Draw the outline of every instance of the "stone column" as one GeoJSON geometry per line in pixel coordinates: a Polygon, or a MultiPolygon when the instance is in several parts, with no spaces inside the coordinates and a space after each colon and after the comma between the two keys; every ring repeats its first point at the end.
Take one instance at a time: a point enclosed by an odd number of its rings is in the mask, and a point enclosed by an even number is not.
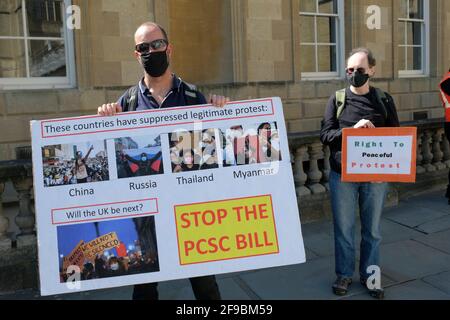
{"type": "Polygon", "coordinates": [[[247,61],[246,54],[246,25],[245,27],[247,11],[246,10],[246,1],[240,0],[231,0],[231,30],[232,42],[233,64],[233,74],[234,82],[247,82],[247,63],[244,63],[247,61]]]}
{"type": "Polygon", "coordinates": [[[450,168],[450,145],[448,140],[444,134],[442,141],[441,146],[443,153],[443,160],[445,165],[449,168],[450,168]]]}
{"type": "Polygon", "coordinates": [[[432,149],[433,155],[433,164],[438,170],[442,170],[446,168],[446,166],[442,161],[444,155],[441,149],[441,142],[443,137],[444,131],[444,129],[436,129],[434,133],[432,139],[433,137],[433,145],[432,149]]]}
{"type": "Polygon", "coordinates": [[[436,167],[431,164],[431,163],[433,159],[433,154],[431,151],[430,145],[432,142],[432,133],[430,130],[426,130],[423,135],[422,144],[423,168],[424,167],[427,172],[431,172],[436,171],[436,167]]]}
{"type": "Polygon", "coordinates": [[[321,179],[322,177],[322,173],[319,169],[318,164],[318,160],[322,158],[324,154],[322,149],[323,145],[319,142],[315,143],[312,143],[309,147],[308,151],[310,156],[310,167],[308,173],[308,177],[311,183],[309,186],[313,194],[317,194],[327,192],[324,186],[320,184],[321,179]]]}
{"type": "Polygon", "coordinates": [[[11,240],[7,237],[7,233],[9,226],[9,219],[3,215],[3,210],[2,195],[5,187],[5,183],[2,181],[0,181],[0,251],[5,250],[11,249],[11,240]]]}
{"type": "Polygon", "coordinates": [[[307,160],[307,146],[303,145],[297,149],[295,153],[294,164],[294,178],[296,185],[296,193],[298,197],[312,194],[311,192],[305,185],[307,179],[307,175],[304,170],[303,161],[307,160]]]}
{"type": "Polygon", "coordinates": [[[15,188],[18,194],[19,200],[19,212],[15,219],[15,221],[20,230],[20,234],[17,237],[17,243],[18,247],[23,246],[32,245],[36,243],[36,238],[34,230],[35,226],[35,218],[33,213],[31,209],[31,190],[33,185],[33,181],[32,177],[18,177],[12,179],[15,188]]]}
{"type": "Polygon", "coordinates": [[[423,160],[422,151],[422,143],[423,133],[419,133],[418,131],[417,138],[417,148],[416,167],[416,172],[417,174],[421,174],[425,172],[426,171],[424,167],[422,165],[423,160]]]}

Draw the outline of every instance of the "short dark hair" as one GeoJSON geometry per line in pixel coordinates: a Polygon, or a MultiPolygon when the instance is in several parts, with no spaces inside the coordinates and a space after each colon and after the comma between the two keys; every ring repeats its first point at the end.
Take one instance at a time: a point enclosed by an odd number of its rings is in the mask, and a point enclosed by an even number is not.
{"type": "Polygon", "coordinates": [[[161,31],[163,35],[165,40],[168,42],[169,42],[169,39],[166,31],[161,25],[157,24],[156,24],[157,26],[161,31]]]}
{"type": "Polygon", "coordinates": [[[165,29],[160,25],[154,22],[148,21],[150,22],[144,22],[143,25],[142,23],[138,29],[145,26],[151,26],[159,28],[161,31],[165,40],[169,43],[169,40],[168,35],[165,29]]]}
{"type": "Polygon", "coordinates": [[[348,56],[347,61],[354,55],[358,53],[364,53],[367,55],[368,59],[369,67],[373,67],[376,66],[376,60],[371,50],[367,48],[363,47],[358,47],[360,48],[356,48],[351,51],[348,56]]]}

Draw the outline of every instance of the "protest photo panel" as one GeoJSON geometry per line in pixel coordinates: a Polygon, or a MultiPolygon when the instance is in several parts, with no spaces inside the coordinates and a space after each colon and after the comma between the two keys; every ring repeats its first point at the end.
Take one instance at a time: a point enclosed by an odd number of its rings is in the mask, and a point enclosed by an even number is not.
{"type": "Polygon", "coordinates": [[[44,183],[45,187],[50,187],[71,184],[76,184],[109,180],[109,172],[106,145],[105,141],[97,141],[91,142],[90,141],[82,143],[42,146],[43,171],[44,183]]]}
{"type": "Polygon", "coordinates": [[[160,135],[157,136],[145,136],[127,137],[119,138],[114,140],[115,144],[117,172],[118,178],[129,178],[141,176],[145,176],[158,174],[162,174],[164,170],[163,167],[160,135]]]}
{"type": "Polygon", "coordinates": [[[156,233],[153,215],[149,217],[113,220],[78,224],[62,225],[57,227],[60,279],[62,283],[67,282],[75,272],[80,272],[80,281],[90,280],[159,271],[156,233]],[[78,266],[77,270],[68,271],[68,266],[78,266]]]}

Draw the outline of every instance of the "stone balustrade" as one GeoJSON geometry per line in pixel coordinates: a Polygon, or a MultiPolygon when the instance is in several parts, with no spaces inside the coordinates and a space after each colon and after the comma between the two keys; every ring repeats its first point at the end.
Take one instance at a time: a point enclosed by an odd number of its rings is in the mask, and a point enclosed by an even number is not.
{"type": "MultiPolygon", "coordinates": [[[[10,221],[3,213],[3,202],[0,206],[0,249],[10,248],[15,241],[15,246],[32,245],[36,242],[35,229],[35,223],[34,208],[31,201],[33,184],[32,171],[32,164],[31,159],[23,159],[23,156],[18,156],[18,160],[4,161],[0,161],[0,200],[5,189],[5,184],[10,180],[18,196],[18,208],[14,221],[10,221]],[[15,223],[19,231],[15,234],[9,234],[8,231],[11,223],[15,223]]],[[[17,153],[21,153],[20,148],[17,153]]]]}
{"type": "Polygon", "coordinates": [[[16,148],[16,160],[6,161],[0,161],[0,271],[0,293],[13,291],[26,288],[37,287],[38,278],[37,265],[37,246],[35,224],[35,216],[32,198],[33,183],[32,172],[31,152],[30,148],[16,148]],[[6,206],[3,202],[2,197],[5,193],[5,185],[8,183],[14,189],[17,194],[16,202],[11,206],[8,202],[7,211],[13,214],[6,215],[4,210],[6,206]]]}
{"type": "MultiPolygon", "coordinates": [[[[301,213],[303,217],[302,221],[314,220],[319,217],[330,215],[329,207],[322,202],[328,198],[330,165],[329,159],[330,151],[328,147],[321,144],[319,133],[315,133],[291,135],[289,140],[295,185],[301,213]]],[[[447,183],[447,171],[450,167],[450,145],[445,135],[442,122],[434,120],[410,123],[402,123],[402,126],[418,126],[417,147],[417,184],[392,184],[388,200],[391,206],[397,204],[400,198],[407,197],[425,190],[440,189],[447,183]]]]}

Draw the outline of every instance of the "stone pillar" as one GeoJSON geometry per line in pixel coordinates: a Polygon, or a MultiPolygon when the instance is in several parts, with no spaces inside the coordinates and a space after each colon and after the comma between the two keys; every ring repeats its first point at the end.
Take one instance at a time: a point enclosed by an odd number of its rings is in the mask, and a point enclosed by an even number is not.
{"type": "Polygon", "coordinates": [[[324,153],[322,149],[323,145],[319,142],[313,143],[309,146],[310,166],[308,173],[308,177],[310,181],[309,187],[313,194],[317,194],[327,192],[324,186],[320,184],[321,179],[322,177],[322,173],[319,169],[318,164],[318,160],[323,158],[324,153]]]}
{"type": "Polygon", "coordinates": [[[11,240],[7,237],[7,233],[9,226],[9,220],[7,217],[3,216],[3,210],[2,195],[5,187],[5,183],[2,181],[0,181],[0,251],[5,250],[11,249],[11,240]]]}
{"type": "Polygon", "coordinates": [[[450,144],[444,133],[441,145],[441,147],[443,151],[443,160],[445,165],[449,168],[450,168],[450,144]]]}
{"type": "Polygon", "coordinates": [[[417,137],[417,148],[416,167],[416,172],[417,174],[421,174],[425,172],[426,171],[424,167],[422,165],[423,160],[422,151],[422,145],[423,133],[418,132],[417,137]]]}
{"type": "Polygon", "coordinates": [[[307,179],[307,175],[304,170],[303,161],[308,160],[307,150],[307,146],[305,145],[298,148],[295,153],[294,166],[294,178],[296,185],[296,191],[297,197],[299,197],[312,194],[311,192],[305,185],[307,179]]]}
{"type": "Polygon", "coordinates": [[[433,137],[433,145],[432,149],[433,155],[433,164],[438,170],[442,170],[446,168],[446,166],[442,161],[444,155],[441,149],[441,142],[443,137],[444,131],[444,129],[436,129],[434,133],[432,139],[433,137]]]}
{"type": "Polygon", "coordinates": [[[20,230],[20,234],[17,237],[17,243],[18,247],[23,246],[32,245],[36,243],[36,238],[34,230],[35,224],[35,218],[33,213],[31,209],[31,190],[33,185],[33,181],[32,177],[18,177],[12,179],[15,188],[18,194],[19,200],[19,212],[15,219],[15,221],[20,230]]]}
{"type": "Polygon", "coordinates": [[[423,135],[422,144],[423,168],[428,172],[431,172],[436,171],[436,167],[431,164],[431,163],[433,159],[433,154],[431,151],[430,145],[432,142],[432,133],[430,130],[426,130],[423,135]]]}
{"type": "Polygon", "coordinates": [[[232,39],[233,61],[233,78],[235,83],[243,82],[247,82],[247,71],[246,44],[247,40],[246,33],[246,6],[246,2],[242,0],[231,0],[231,15],[232,39]]]}
{"type": "Polygon", "coordinates": [[[322,180],[325,187],[328,192],[329,190],[329,177],[331,169],[330,164],[330,156],[331,154],[330,149],[328,146],[324,146],[323,150],[324,154],[324,163],[323,176],[322,180]]]}

